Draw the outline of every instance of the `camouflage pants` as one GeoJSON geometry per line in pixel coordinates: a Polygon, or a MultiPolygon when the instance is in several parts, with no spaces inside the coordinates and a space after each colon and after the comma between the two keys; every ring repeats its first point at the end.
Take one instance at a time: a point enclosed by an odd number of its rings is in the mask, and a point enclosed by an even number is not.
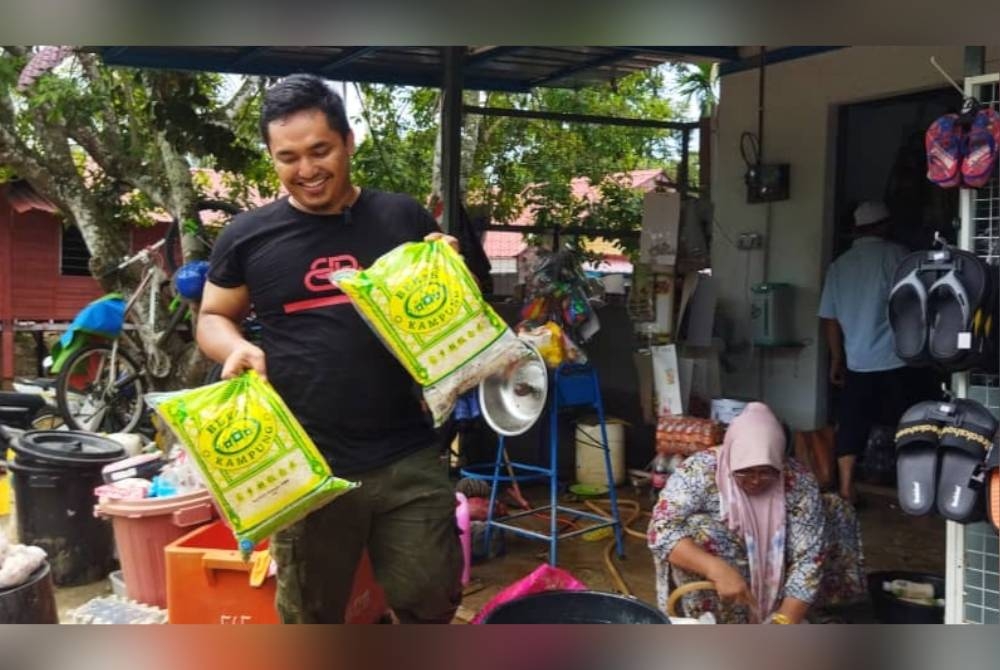
{"type": "Polygon", "coordinates": [[[455,495],[435,448],[427,448],[381,468],[350,477],[362,485],[273,537],[270,545],[278,568],[277,608],[283,623],[341,623],[351,590],[354,572],[364,547],[368,548],[376,579],[383,588],[389,604],[401,622],[449,623],[460,603],[462,555],[455,518],[455,495]]]}

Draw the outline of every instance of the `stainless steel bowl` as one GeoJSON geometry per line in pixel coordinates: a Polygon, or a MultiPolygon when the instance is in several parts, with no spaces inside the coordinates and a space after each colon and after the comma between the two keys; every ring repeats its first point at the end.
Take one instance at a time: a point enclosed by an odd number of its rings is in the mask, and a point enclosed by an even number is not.
{"type": "Polygon", "coordinates": [[[525,351],[524,356],[504,374],[493,375],[482,382],[479,387],[479,399],[481,411],[486,422],[498,434],[506,436],[514,436],[522,434],[532,427],[544,411],[547,397],[548,383],[548,373],[544,360],[535,348],[522,341],[525,351]]]}

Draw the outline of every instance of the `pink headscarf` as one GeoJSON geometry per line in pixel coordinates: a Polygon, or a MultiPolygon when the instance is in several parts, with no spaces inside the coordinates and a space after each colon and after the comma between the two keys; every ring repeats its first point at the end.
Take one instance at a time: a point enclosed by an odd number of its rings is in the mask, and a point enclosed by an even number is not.
{"type": "Polygon", "coordinates": [[[751,580],[750,588],[755,600],[758,617],[766,617],[773,611],[784,581],[786,507],[783,475],[767,492],[754,496],[747,495],[733,477],[733,473],[744,468],[767,465],[784,473],[785,434],[782,427],[770,409],[762,403],[750,403],[739,416],[732,421],[719,451],[716,478],[720,493],[722,520],[728,522],[729,529],[744,536],[747,547],[751,580]]]}

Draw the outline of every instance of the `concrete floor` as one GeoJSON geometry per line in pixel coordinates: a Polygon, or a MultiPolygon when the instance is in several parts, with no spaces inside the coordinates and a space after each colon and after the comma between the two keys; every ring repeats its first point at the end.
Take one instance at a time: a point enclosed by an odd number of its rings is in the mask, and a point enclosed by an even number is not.
{"type": "MultiPolygon", "coordinates": [[[[864,486],[860,489],[867,505],[860,511],[867,571],[910,570],[943,574],[945,565],[945,525],[941,519],[907,517],[899,511],[893,490],[864,486]]],[[[466,623],[502,588],[529,573],[547,560],[547,545],[542,542],[507,535],[505,555],[473,566],[472,579],[454,623],[466,623]]],[[[616,585],[604,564],[604,552],[609,540],[590,541],[577,537],[560,542],[558,563],[594,590],[617,591],[616,585]]],[[[625,582],[635,596],[647,602],[656,602],[652,563],[643,539],[626,535],[626,558],[622,562],[615,559],[625,582]]],[[[96,597],[111,594],[110,582],[104,580],[93,584],[57,589],[57,601],[61,622],[71,621],[67,612],[96,597]]],[[[619,495],[624,499],[638,500],[643,510],[649,510],[652,504],[647,494],[637,498],[630,489],[623,488],[619,495]]],[[[841,617],[848,621],[871,621],[870,612],[863,608],[841,617]]],[[[525,489],[525,495],[536,504],[547,496],[544,489],[525,489]]],[[[9,537],[15,536],[13,516],[0,517],[0,528],[10,528],[9,537]]],[[[648,518],[644,517],[631,524],[634,529],[644,532],[648,518]]],[[[536,520],[544,528],[544,521],[536,520]]]]}

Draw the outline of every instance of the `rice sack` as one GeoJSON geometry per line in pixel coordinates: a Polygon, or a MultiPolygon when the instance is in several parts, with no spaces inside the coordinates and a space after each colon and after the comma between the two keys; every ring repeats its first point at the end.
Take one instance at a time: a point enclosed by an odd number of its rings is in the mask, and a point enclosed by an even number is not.
{"type": "Polygon", "coordinates": [[[237,539],[242,554],[247,558],[257,543],[276,531],[286,527],[358,485],[333,476],[325,459],[272,386],[251,370],[241,376],[191,390],[146,395],[146,399],[175,434],[199,470],[221,512],[237,539]]]}
{"type": "Polygon", "coordinates": [[[424,398],[433,416],[435,426],[440,426],[449,416],[459,396],[492,374],[500,372],[524,355],[524,347],[507,325],[487,303],[458,253],[442,240],[406,243],[385,254],[366,270],[335,272],[331,279],[351,300],[355,307],[381,340],[423,388],[424,398]]]}

